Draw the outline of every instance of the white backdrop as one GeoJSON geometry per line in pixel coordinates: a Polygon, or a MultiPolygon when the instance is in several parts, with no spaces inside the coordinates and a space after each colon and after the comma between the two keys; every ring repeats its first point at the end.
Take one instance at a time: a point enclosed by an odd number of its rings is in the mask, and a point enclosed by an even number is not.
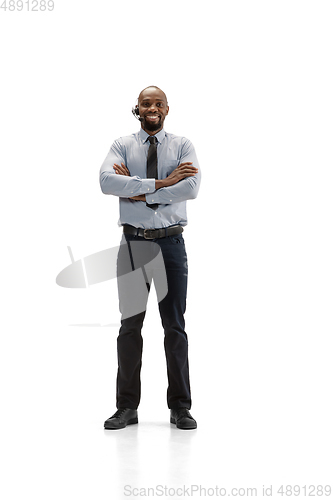
{"type": "MultiPolygon", "coordinates": [[[[141,89],[155,84],[167,93],[170,109],[165,125],[166,131],[188,137],[194,144],[202,171],[202,183],[198,198],[188,202],[189,224],[184,234],[189,260],[189,285],[186,327],[189,339],[193,413],[201,429],[214,428],[217,436],[201,451],[213,484],[233,481],[233,486],[275,484],[331,484],[332,476],[332,219],[333,7],[331,1],[290,1],[160,2],[56,0],[53,12],[16,11],[0,8],[1,74],[1,114],[2,312],[1,361],[2,397],[1,426],[5,479],[2,486],[6,500],[28,498],[112,498],[111,492],[89,464],[72,474],[69,464],[81,463],[86,452],[85,428],[92,443],[115,408],[116,344],[119,321],[116,284],[114,280],[82,290],[64,289],[56,286],[55,277],[70,261],[67,245],[71,247],[75,260],[120,243],[117,198],[101,194],[98,171],[114,139],[139,130],[131,110],[141,89]],[[79,424],[82,432],[72,448],[62,433],[69,437],[79,424]]],[[[144,334],[141,417],[168,421],[163,335],[154,294],[151,295],[144,334]]]]}

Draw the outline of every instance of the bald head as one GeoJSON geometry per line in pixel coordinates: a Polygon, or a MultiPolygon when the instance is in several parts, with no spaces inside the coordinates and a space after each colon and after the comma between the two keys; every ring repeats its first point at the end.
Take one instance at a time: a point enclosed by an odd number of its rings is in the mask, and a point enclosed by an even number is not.
{"type": "Polygon", "coordinates": [[[139,95],[138,100],[143,96],[141,95],[147,91],[156,89],[157,90],[164,96],[165,102],[167,106],[168,104],[166,95],[159,87],[155,86],[149,86],[142,90],[139,95]]]}

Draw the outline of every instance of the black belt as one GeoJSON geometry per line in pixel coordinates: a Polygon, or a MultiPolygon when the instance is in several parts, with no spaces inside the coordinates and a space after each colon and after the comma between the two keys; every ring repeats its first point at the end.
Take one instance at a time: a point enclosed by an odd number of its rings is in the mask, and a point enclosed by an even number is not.
{"type": "Polygon", "coordinates": [[[137,228],[130,225],[123,225],[123,233],[128,234],[136,235],[142,237],[146,239],[150,239],[161,238],[174,235],[179,234],[183,232],[183,227],[179,225],[167,227],[168,228],[148,229],[137,228]]]}

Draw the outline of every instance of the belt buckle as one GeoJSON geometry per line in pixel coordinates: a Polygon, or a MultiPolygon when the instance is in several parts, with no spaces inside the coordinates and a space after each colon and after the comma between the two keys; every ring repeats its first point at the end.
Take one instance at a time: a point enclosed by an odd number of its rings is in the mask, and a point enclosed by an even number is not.
{"type": "Polygon", "coordinates": [[[154,239],[154,236],[152,234],[154,231],[154,229],[144,229],[144,233],[143,235],[145,239],[154,239]]]}

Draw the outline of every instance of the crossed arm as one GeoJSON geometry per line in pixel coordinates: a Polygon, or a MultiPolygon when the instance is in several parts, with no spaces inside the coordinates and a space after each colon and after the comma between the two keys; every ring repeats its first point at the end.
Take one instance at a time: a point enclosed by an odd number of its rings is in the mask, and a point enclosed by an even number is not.
{"type": "MultiPolygon", "coordinates": [[[[184,178],[194,176],[198,173],[198,169],[191,164],[194,162],[183,162],[167,177],[165,179],[155,180],[155,189],[157,190],[161,188],[171,186],[177,183],[184,178]]],[[[130,172],[123,162],[119,165],[115,163],[113,166],[115,173],[119,175],[130,176],[130,172]]],[[[146,201],[146,195],[140,195],[129,198],[136,201],[146,201]]]]}

